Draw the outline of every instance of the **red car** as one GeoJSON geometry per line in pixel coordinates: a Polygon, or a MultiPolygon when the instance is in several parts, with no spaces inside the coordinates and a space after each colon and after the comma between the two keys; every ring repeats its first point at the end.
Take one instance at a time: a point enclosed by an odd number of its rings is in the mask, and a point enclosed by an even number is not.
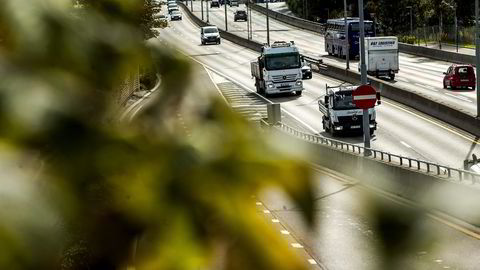
{"type": "Polygon", "coordinates": [[[445,76],[443,80],[443,88],[446,89],[449,85],[451,89],[462,88],[470,88],[474,91],[476,84],[476,79],[474,69],[471,65],[454,65],[456,64],[450,66],[446,73],[444,71],[445,76]]]}

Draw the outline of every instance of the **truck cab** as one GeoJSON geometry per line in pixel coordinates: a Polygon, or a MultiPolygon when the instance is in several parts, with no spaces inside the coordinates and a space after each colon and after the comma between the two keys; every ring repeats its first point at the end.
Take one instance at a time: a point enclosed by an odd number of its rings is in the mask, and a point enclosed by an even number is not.
{"type": "MultiPolygon", "coordinates": [[[[327,132],[334,136],[340,133],[345,133],[349,132],[356,133],[363,133],[363,123],[362,119],[363,115],[363,110],[357,108],[353,102],[352,92],[359,86],[344,86],[328,87],[328,85],[326,94],[318,101],[319,109],[323,114],[322,121],[323,129],[327,132]]],[[[377,128],[375,107],[368,110],[369,116],[370,134],[372,135],[377,128]]]]}
{"type": "Polygon", "coordinates": [[[266,45],[262,47],[262,51],[256,62],[251,62],[251,69],[252,75],[255,79],[255,85],[258,93],[267,95],[271,94],[288,93],[294,93],[297,95],[301,95],[303,90],[302,73],[302,64],[300,58],[300,54],[294,42],[276,41],[270,46],[266,45]]]}

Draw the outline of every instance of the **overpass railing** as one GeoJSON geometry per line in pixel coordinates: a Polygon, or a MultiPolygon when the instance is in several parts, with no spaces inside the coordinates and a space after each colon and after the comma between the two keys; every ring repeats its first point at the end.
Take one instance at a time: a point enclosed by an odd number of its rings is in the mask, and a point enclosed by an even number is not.
{"type": "Polygon", "coordinates": [[[311,143],[321,144],[337,150],[347,152],[368,158],[392,164],[425,173],[438,176],[449,180],[460,181],[469,180],[473,184],[477,184],[480,179],[480,174],[431,162],[408,157],[383,151],[356,145],[303,132],[293,128],[283,123],[279,122],[274,127],[284,132],[304,140],[311,143]],[[365,154],[369,151],[369,155],[365,154]]]}

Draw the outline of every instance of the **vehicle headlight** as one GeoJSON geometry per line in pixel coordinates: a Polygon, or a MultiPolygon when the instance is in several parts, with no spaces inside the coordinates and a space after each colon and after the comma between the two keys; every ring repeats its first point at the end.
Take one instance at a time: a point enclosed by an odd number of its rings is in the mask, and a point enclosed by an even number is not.
{"type": "Polygon", "coordinates": [[[297,81],[296,84],[297,86],[301,86],[302,85],[302,81],[297,81]]]}
{"type": "Polygon", "coordinates": [[[274,85],[270,83],[271,84],[268,84],[269,89],[270,88],[274,88],[274,85]]]}
{"type": "Polygon", "coordinates": [[[343,130],[343,126],[337,126],[333,128],[336,130],[343,130]]]}
{"type": "Polygon", "coordinates": [[[338,122],[337,118],[335,114],[331,114],[330,118],[331,116],[331,121],[334,122],[338,122]]]}

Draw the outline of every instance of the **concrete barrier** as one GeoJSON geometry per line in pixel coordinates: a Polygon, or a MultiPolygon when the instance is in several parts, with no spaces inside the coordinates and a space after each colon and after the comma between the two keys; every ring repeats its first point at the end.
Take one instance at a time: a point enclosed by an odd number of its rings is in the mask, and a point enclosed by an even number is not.
{"type": "MultiPolygon", "coordinates": [[[[475,65],[475,56],[435,49],[419,46],[412,45],[403,43],[399,43],[399,51],[403,53],[415,55],[448,62],[456,63],[471,64],[475,65]]],[[[320,34],[324,34],[324,24],[318,23],[313,22],[299,18],[287,15],[271,10],[269,12],[270,17],[277,20],[290,25],[303,29],[315,32],[320,34]]],[[[265,15],[267,11],[265,7],[259,5],[253,4],[252,9],[261,13],[265,15]]]]}
{"type": "Polygon", "coordinates": [[[455,217],[476,226],[480,225],[480,189],[466,183],[451,182],[435,176],[419,172],[403,167],[390,164],[341,151],[329,147],[325,145],[308,142],[295,136],[291,136],[276,129],[270,129],[275,132],[289,140],[289,142],[301,144],[301,149],[309,149],[311,155],[309,157],[313,163],[343,174],[348,176],[356,180],[361,184],[379,189],[412,201],[416,202],[426,208],[437,210],[455,217]]]}
{"type": "MultiPolygon", "coordinates": [[[[324,25],[322,24],[299,18],[287,15],[274,11],[270,10],[268,15],[272,18],[287,24],[300,28],[304,29],[323,34],[324,32],[324,25]]],[[[253,4],[252,3],[251,8],[254,10],[259,12],[263,14],[266,14],[267,10],[265,7],[259,5],[253,4]]]]}
{"type": "Polygon", "coordinates": [[[476,63],[475,56],[473,55],[462,54],[441,50],[428,48],[420,46],[413,45],[401,43],[399,43],[399,50],[404,53],[416,55],[434,59],[444,61],[455,63],[470,64],[475,65],[476,63]]]}
{"type": "MultiPolygon", "coordinates": [[[[476,136],[480,136],[480,120],[467,112],[453,108],[446,104],[436,100],[432,100],[425,96],[408,90],[397,87],[390,83],[371,77],[370,76],[371,85],[380,92],[382,96],[406,105],[414,109],[424,113],[451,125],[466,131],[476,136]]],[[[330,65],[324,65],[328,68],[317,70],[321,74],[354,84],[360,84],[360,73],[351,70],[347,71],[342,68],[330,65]]],[[[260,52],[262,44],[252,41],[221,30],[221,36],[226,39],[241,46],[249,48],[255,51],[260,52]]],[[[208,25],[193,14],[182,4],[181,5],[190,17],[197,25],[202,26],[208,25]]]]}

